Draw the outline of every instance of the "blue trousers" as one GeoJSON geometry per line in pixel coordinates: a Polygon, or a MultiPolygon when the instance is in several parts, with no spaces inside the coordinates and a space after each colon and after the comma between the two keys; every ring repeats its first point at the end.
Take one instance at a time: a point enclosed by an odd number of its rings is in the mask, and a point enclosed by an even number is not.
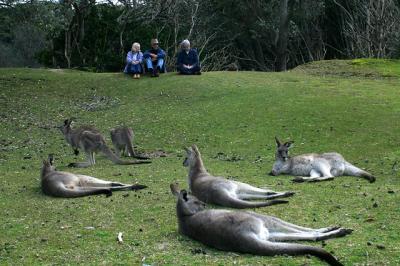
{"type": "Polygon", "coordinates": [[[129,64],[127,65],[125,73],[130,74],[141,74],[143,73],[143,69],[141,64],[140,63],[138,64],[129,64]]]}
{"type": "MultiPolygon", "coordinates": [[[[153,63],[151,59],[152,58],[148,58],[145,60],[146,64],[148,70],[151,71],[153,70],[153,63]]],[[[157,61],[157,62],[156,66],[162,71],[164,67],[164,60],[163,58],[159,58],[157,61]]]]}

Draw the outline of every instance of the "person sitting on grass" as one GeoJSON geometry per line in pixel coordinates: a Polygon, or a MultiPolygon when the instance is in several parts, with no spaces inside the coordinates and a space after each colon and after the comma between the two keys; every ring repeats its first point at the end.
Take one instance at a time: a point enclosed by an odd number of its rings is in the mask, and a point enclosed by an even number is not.
{"type": "Polygon", "coordinates": [[[143,55],[141,51],[140,50],[140,44],[136,42],[132,44],[131,52],[130,50],[127,54],[126,60],[126,64],[127,63],[124,70],[124,73],[132,75],[133,73],[133,78],[135,79],[139,79],[141,74],[143,73],[142,60],[143,62],[143,55]]]}
{"type": "Polygon", "coordinates": [[[161,72],[161,73],[165,72],[164,57],[165,59],[165,52],[163,49],[159,48],[159,43],[157,39],[152,39],[151,42],[151,46],[152,48],[148,50],[144,53],[144,57],[147,69],[151,74],[152,77],[159,77],[159,73],[161,72]]]}
{"type": "Polygon", "coordinates": [[[201,70],[200,66],[199,57],[196,49],[192,48],[191,50],[189,40],[183,40],[181,43],[181,50],[178,54],[177,59],[177,70],[179,74],[190,75],[196,74],[199,75],[201,74],[201,70]]]}

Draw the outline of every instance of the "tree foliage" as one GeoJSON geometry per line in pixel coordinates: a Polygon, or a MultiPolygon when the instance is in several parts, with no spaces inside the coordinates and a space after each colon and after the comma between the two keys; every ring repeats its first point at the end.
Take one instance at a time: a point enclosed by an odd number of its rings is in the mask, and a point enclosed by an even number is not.
{"type": "Polygon", "coordinates": [[[125,55],[134,41],[140,42],[143,50],[148,50],[150,39],[155,37],[160,40],[161,47],[167,51],[167,64],[170,69],[174,68],[176,54],[181,40],[188,38],[198,49],[204,70],[247,70],[276,71],[285,70],[310,61],[324,59],[366,57],[391,58],[400,56],[400,2],[396,0],[285,0],[249,0],[245,1],[221,0],[128,0],[107,1],[85,0],[36,1],[0,0],[0,66],[23,66],[76,67],[104,71],[119,71],[123,68],[125,55]]]}

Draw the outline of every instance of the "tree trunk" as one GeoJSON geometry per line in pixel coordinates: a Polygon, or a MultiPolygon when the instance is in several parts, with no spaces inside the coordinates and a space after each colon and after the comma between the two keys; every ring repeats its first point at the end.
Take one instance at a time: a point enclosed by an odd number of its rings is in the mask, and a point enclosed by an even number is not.
{"type": "Polygon", "coordinates": [[[276,71],[286,71],[287,67],[286,63],[287,59],[287,53],[288,31],[288,0],[281,0],[280,9],[280,18],[279,35],[278,40],[276,46],[277,50],[276,71]]]}

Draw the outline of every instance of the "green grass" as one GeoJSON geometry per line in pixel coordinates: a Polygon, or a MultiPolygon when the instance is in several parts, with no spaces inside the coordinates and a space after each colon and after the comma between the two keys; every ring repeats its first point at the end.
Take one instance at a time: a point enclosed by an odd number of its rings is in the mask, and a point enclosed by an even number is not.
{"type": "MultiPolygon", "coordinates": [[[[202,153],[206,167],[212,173],[259,186],[270,187],[278,191],[293,190],[297,192],[288,205],[279,205],[255,210],[260,213],[273,215],[297,224],[312,227],[339,225],[354,229],[354,233],[343,238],[326,241],[325,249],[332,252],[346,265],[400,265],[400,204],[399,144],[400,128],[400,61],[362,60],[348,61],[323,61],[305,65],[286,73],[234,72],[212,72],[197,76],[182,77],[171,72],[156,79],[144,77],[135,81],[121,74],[109,73],[99,74],[64,70],[54,71],[43,69],[0,69],[0,102],[1,114],[0,143],[0,264],[36,265],[49,264],[81,264],[104,265],[118,264],[183,265],[282,265],[323,264],[315,258],[282,256],[264,257],[221,252],[179,235],[175,213],[175,200],[169,191],[169,184],[176,180],[185,188],[187,171],[182,165],[183,147],[196,143],[202,153]],[[77,124],[93,124],[102,131],[111,145],[108,131],[113,127],[123,124],[133,127],[136,135],[135,143],[140,151],[152,151],[161,149],[169,153],[168,157],[154,159],[152,165],[118,166],[98,154],[96,166],[86,169],[70,169],[66,167],[69,162],[83,161],[83,156],[74,157],[71,149],[55,127],[68,117],[77,117],[77,124]],[[377,175],[377,182],[372,184],[354,177],[341,177],[331,182],[311,184],[293,184],[289,176],[271,177],[267,175],[273,165],[275,145],[274,136],[295,141],[292,154],[334,151],[342,153],[347,160],[377,175]],[[55,153],[57,169],[128,183],[137,181],[150,187],[139,192],[117,192],[110,198],[100,196],[75,199],[60,199],[44,196],[40,189],[40,166],[49,153],[55,153]],[[119,231],[124,233],[124,243],[119,245],[115,239],[119,231]],[[234,156],[241,159],[237,161],[223,160],[234,156]]],[[[322,243],[309,243],[318,246],[322,243]]]]}

